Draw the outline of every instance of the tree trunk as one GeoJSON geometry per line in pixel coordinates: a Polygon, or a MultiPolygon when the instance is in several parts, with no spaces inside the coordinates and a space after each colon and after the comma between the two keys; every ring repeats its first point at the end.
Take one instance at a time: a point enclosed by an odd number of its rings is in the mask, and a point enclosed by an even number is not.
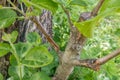
{"type": "Polygon", "coordinates": [[[80,53],[85,41],[86,41],[86,38],[81,34],[80,34],[78,30],[74,27],[74,31],[76,32],[71,32],[70,36],[70,40],[69,40],[64,53],[63,54],[62,59],[61,57],[61,62],[58,67],[56,72],[55,77],[56,79],[54,80],[67,80],[69,76],[72,72],[74,68],[74,65],[70,64],[72,63],[72,60],[77,59],[81,58],[80,57],[80,55],[79,57],[80,53]]]}

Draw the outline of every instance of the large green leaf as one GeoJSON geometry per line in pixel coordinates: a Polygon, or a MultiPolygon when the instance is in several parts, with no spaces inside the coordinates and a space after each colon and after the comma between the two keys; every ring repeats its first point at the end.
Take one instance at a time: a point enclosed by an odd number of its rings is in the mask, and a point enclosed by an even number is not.
{"type": "Polygon", "coordinates": [[[82,22],[75,23],[75,25],[78,29],[84,36],[89,38],[93,36],[93,31],[95,27],[96,26],[97,26],[102,17],[98,16],[96,17],[86,21],[82,22]]]}
{"type": "Polygon", "coordinates": [[[34,45],[39,45],[41,43],[41,39],[39,34],[35,32],[30,32],[32,33],[28,33],[26,37],[26,40],[30,43],[34,45]]]}
{"type": "Polygon", "coordinates": [[[5,34],[2,36],[2,38],[5,42],[6,41],[14,43],[16,41],[18,34],[18,32],[16,31],[14,31],[10,34],[3,33],[5,34]]]}
{"type": "Polygon", "coordinates": [[[24,58],[25,56],[31,48],[33,46],[31,44],[19,42],[15,44],[14,44],[16,51],[18,55],[22,60],[23,56],[24,58]]]}
{"type": "Polygon", "coordinates": [[[47,76],[44,72],[38,72],[34,74],[33,75],[30,80],[51,80],[49,76],[48,78],[48,74],[47,76]]]}
{"type": "MultiPolygon", "coordinates": [[[[115,9],[116,8],[120,10],[120,0],[105,0],[100,10],[100,12],[103,12],[109,9],[111,10],[111,12],[114,12],[113,7],[115,9]]],[[[110,14],[111,14],[112,13],[110,13],[110,14]]]]}
{"type": "Polygon", "coordinates": [[[21,0],[28,6],[33,6],[33,7],[41,10],[43,8],[50,10],[54,13],[57,9],[58,8],[58,4],[54,2],[51,0],[30,0],[32,1],[25,0],[21,0]]]}
{"type": "Polygon", "coordinates": [[[47,48],[46,48],[42,46],[38,46],[33,48],[32,48],[25,57],[25,58],[22,62],[23,65],[30,67],[41,67],[47,65],[53,61],[53,56],[48,52],[47,48]]]}
{"type": "Polygon", "coordinates": [[[5,55],[9,52],[10,52],[10,48],[11,49],[9,44],[5,43],[0,43],[0,57],[4,56],[5,55]]]}
{"type": "Polygon", "coordinates": [[[75,23],[75,25],[82,34],[86,37],[92,37],[92,34],[94,30],[94,27],[98,25],[101,20],[102,19],[106,17],[106,16],[113,15],[116,13],[120,12],[120,1],[116,0],[105,0],[105,1],[102,6],[98,15],[95,17],[89,20],[83,22],[79,22],[75,23]]]}
{"type": "Polygon", "coordinates": [[[83,0],[72,0],[70,3],[70,5],[74,5],[83,6],[87,6],[86,2],[83,0]]]}
{"type": "Polygon", "coordinates": [[[2,29],[8,27],[15,22],[17,16],[16,12],[10,9],[2,9],[1,7],[0,12],[0,29],[2,29]]]}

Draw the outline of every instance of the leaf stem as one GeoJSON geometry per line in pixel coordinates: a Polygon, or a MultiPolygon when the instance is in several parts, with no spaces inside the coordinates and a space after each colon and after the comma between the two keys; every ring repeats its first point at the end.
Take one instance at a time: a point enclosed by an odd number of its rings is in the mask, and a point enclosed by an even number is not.
{"type": "Polygon", "coordinates": [[[20,63],[20,60],[18,56],[15,48],[11,41],[9,41],[11,48],[12,46],[13,51],[14,52],[12,52],[16,59],[18,64],[20,63]]]}
{"type": "Polygon", "coordinates": [[[19,66],[20,74],[20,80],[22,80],[22,71],[21,66],[22,66],[20,62],[19,66]]]}
{"type": "Polygon", "coordinates": [[[24,16],[26,15],[18,8],[9,0],[6,0],[13,6],[13,10],[14,9],[20,13],[24,16]]]}

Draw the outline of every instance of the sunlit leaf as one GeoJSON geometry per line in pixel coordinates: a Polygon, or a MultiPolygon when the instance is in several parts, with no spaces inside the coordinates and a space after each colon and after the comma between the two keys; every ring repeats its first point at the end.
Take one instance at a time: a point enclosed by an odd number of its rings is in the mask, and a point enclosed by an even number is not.
{"type": "Polygon", "coordinates": [[[4,80],[3,76],[0,72],[0,80],[4,80]]]}
{"type": "Polygon", "coordinates": [[[1,7],[0,12],[0,29],[6,28],[11,26],[9,25],[12,25],[15,21],[17,16],[16,12],[10,9],[2,9],[1,7]]]}
{"type": "Polygon", "coordinates": [[[10,48],[11,49],[9,44],[5,43],[0,43],[0,57],[4,56],[5,55],[9,52],[10,52],[10,48]]]}
{"type": "Polygon", "coordinates": [[[105,0],[103,4],[102,5],[101,10],[100,8],[100,12],[107,11],[105,10],[111,9],[111,13],[112,12],[115,10],[112,11],[113,7],[115,9],[116,8],[120,9],[120,0],[105,0]]]}
{"type": "Polygon", "coordinates": [[[14,31],[10,34],[3,33],[5,34],[2,36],[2,38],[5,42],[6,41],[14,43],[16,41],[18,34],[18,32],[16,31],[14,31]]]}
{"type": "Polygon", "coordinates": [[[11,34],[11,42],[13,42],[13,44],[16,40],[18,36],[18,32],[17,31],[13,31],[11,34]]]}
{"type": "Polygon", "coordinates": [[[89,37],[89,38],[93,36],[93,32],[96,25],[97,26],[99,22],[102,17],[98,16],[96,17],[86,21],[82,22],[75,23],[75,25],[78,29],[85,37],[89,37]]]}
{"type": "Polygon", "coordinates": [[[26,56],[22,63],[23,64],[26,66],[31,67],[41,67],[47,65],[51,63],[53,59],[52,55],[48,52],[47,48],[46,48],[42,46],[37,46],[39,47],[35,47],[30,50],[26,56]]]}
{"type": "Polygon", "coordinates": [[[102,6],[98,15],[95,17],[87,21],[81,22],[76,23],[75,25],[82,34],[87,37],[92,37],[92,34],[94,30],[94,27],[98,25],[99,21],[107,16],[114,15],[115,13],[120,11],[120,1],[116,0],[105,0],[105,1],[102,6]]]}
{"type": "Polygon", "coordinates": [[[47,75],[43,72],[38,72],[34,74],[33,75],[30,80],[52,80],[47,76],[49,75],[47,75]]]}

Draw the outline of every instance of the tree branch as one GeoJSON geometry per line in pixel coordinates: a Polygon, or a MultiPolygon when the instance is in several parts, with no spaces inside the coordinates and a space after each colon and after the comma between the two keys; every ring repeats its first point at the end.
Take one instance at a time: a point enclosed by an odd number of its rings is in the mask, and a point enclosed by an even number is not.
{"type": "Polygon", "coordinates": [[[74,66],[79,66],[86,67],[92,69],[96,71],[100,69],[100,65],[102,65],[106,63],[107,62],[120,54],[120,49],[119,49],[117,50],[116,50],[109,54],[101,58],[97,59],[92,59],[78,60],[73,60],[72,63],[74,66]]]}
{"type": "Polygon", "coordinates": [[[91,16],[96,16],[97,15],[100,8],[105,0],[100,0],[97,5],[93,10],[91,13],[91,16]]]}
{"type": "Polygon", "coordinates": [[[70,14],[68,10],[61,4],[61,6],[67,16],[70,27],[70,30],[74,29],[72,28],[73,26],[73,24],[70,18],[70,14]]]}
{"type": "Polygon", "coordinates": [[[32,21],[36,24],[37,28],[43,33],[48,41],[54,48],[56,52],[59,52],[60,48],[59,50],[59,47],[54,41],[46,32],[42,27],[42,24],[34,17],[32,17],[31,20],[32,21]]]}
{"type": "MultiPolygon", "coordinates": [[[[37,26],[37,27],[44,35],[50,44],[54,47],[55,51],[60,53],[59,49],[60,51],[59,47],[54,41],[46,32],[42,27],[42,24],[34,17],[33,16],[30,20],[34,22],[37,26]]],[[[13,7],[16,11],[20,12],[24,17],[26,17],[25,13],[24,13],[18,8],[9,0],[7,0],[13,7]]],[[[31,9],[31,11],[32,11],[32,10],[31,9]]]]}
{"type": "Polygon", "coordinates": [[[116,50],[113,52],[103,57],[96,60],[96,62],[97,64],[101,65],[105,63],[115,57],[119,55],[120,53],[120,49],[119,49],[117,50],[116,50]]]}
{"type": "Polygon", "coordinates": [[[101,65],[96,64],[96,59],[87,59],[83,60],[73,60],[72,63],[74,66],[79,66],[89,68],[96,71],[99,70],[100,66],[101,65]]]}

